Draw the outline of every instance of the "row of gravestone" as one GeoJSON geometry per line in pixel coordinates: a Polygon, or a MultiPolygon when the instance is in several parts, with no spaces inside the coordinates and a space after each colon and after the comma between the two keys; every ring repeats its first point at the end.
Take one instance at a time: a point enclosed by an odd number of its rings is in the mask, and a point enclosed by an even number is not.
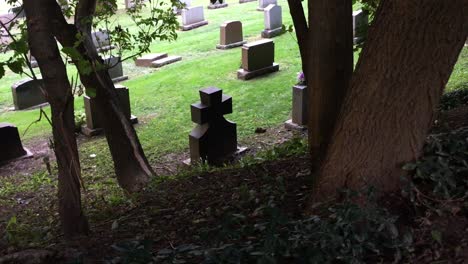
{"type": "MultiPolygon", "coordinates": [[[[225,114],[232,112],[232,98],[221,95],[221,91],[216,88],[210,88],[200,91],[201,101],[200,103],[192,105],[192,120],[199,125],[190,133],[190,151],[192,161],[204,160],[214,164],[224,160],[233,154],[237,151],[237,146],[236,127],[234,123],[226,121],[222,116],[225,114]]],[[[249,79],[262,74],[278,70],[279,66],[274,63],[274,44],[272,40],[261,40],[256,42],[245,44],[242,49],[242,68],[238,72],[238,78],[243,79],[249,79]]],[[[291,121],[286,122],[286,126],[290,128],[304,128],[307,117],[307,87],[299,85],[293,87],[293,112],[291,121]]],[[[85,97],[86,123],[82,130],[85,135],[94,135],[102,131],[101,118],[93,98],[85,97]]],[[[116,86],[117,92],[123,108],[124,112],[133,123],[137,123],[137,119],[130,114],[130,105],[128,91],[125,87],[116,86]]],[[[231,24],[238,31],[242,32],[242,26],[238,20],[231,24]]],[[[23,149],[18,144],[12,149],[23,149]]],[[[15,151],[18,153],[23,153],[26,151],[15,151]]],[[[224,24],[229,28],[229,22],[224,24]]],[[[38,87],[42,81],[38,80],[38,87]]],[[[223,25],[220,30],[223,32],[223,25]]],[[[11,125],[7,126],[11,130],[11,125]]],[[[14,137],[19,139],[19,135],[14,137]]]]}
{"type": "MultiPolygon", "coordinates": [[[[223,94],[220,89],[213,87],[200,90],[200,102],[191,105],[191,115],[192,119],[197,125],[189,135],[189,142],[191,163],[195,163],[201,161],[216,165],[223,163],[228,160],[238,151],[237,140],[237,133],[236,124],[225,119],[223,115],[232,113],[232,97],[223,94]]],[[[23,147],[17,127],[12,124],[6,123],[0,123],[0,166],[4,163],[22,158],[31,157],[32,153],[23,147]]],[[[85,104],[87,119],[87,124],[83,127],[90,136],[102,130],[102,120],[104,116],[98,109],[94,98],[85,97],[85,104]]],[[[130,114],[130,106],[127,88],[122,86],[116,86],[116,90],[119,97],[122,109],[129,120],[133,123],[136,118],[130,114]]]]}

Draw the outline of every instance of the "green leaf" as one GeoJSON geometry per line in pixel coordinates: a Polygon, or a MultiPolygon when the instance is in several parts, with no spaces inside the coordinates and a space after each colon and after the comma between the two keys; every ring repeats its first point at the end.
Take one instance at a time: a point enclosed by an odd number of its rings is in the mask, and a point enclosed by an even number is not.
{"type": "Polygon", "coordinates": [[[432,230],[431,232],[432,238],[436,241],[441,245],[442,245],[442,235],[440,231],[436,230],[432,230]]]}
{"type": "Polygon", "coordinates": [[[86,95],[92,98],[96,97],[96,89],[94,88],[89,87],[87,88],[86,89],[86,95]]]}
{"type": "Polygon", "coordinates": [[[21,60],[15,60],[17,61],[12,61],[7,63],[7,65],[11,71],[12,71],[17,74],[23,73],[22,62],[21,60]]]}

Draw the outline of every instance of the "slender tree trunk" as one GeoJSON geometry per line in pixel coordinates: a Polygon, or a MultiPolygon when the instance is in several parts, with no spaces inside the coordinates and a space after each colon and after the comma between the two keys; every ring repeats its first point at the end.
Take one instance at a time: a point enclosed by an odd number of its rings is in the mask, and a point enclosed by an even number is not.
{"type": "MultiPolygon", "coordinates": [[[[302,70],[304,74],[307,72],[307,61],[308,39],[307,41],[308,35],[308,27],[307,22],[302,4],[302,0],[288,0],[289,8],[296,34],[298,44],[301,58],[302,66],[302,70]]],[[[306,77],[308,76],[303,75],[306,77]]]]}
{"type": "Polygon", "coordinates": [[[309,119],[308,126],[309,146],[312,157],[315,159],[323,156],[327,146],[344,97],[348,89],[349,83],[353,69],[352,17],[352,0],[309,0],[309,29],[308,40],[310,47],[307,60],[308,70],[306,77],[308,81],[309,92],[309,119]]]}
{"type": "MultiPolygon", "coordinates": [[[[103,121],[103,125],[113,161],[116,175],[120,186],[128,192],[134,192],[145,186],[149,179],[154,173],[144,153],[135,130],[130,121],[121,110],[120,103],[113,83],[106,69],[99,70],[98,64],[104,65],[93,43],[91,35],[91,24],[95,9],[96,0],[80,0],[77,5],[75,20],[75,25],[68,24],[65,20],[58,4],[53,0],[48,0],[50,9],[49,8],[50,15],[53,25],[52,29],[57,38],[64,47],[73,47],[78,43],[77,49],[80,54],[95,67],[95,71],[89,74],[80,71],[80,78],[85,87],[96,90],[96,99],[98,103],[98,110],[105,114],[106,118],[103,121]],[[77,38],[78,31],[85,37],[81,40],[77,38]]],[[[78,65],[77,60],[74,65],[78,65]]]]}
{"type": "Polygon", "coordinates": [[[315,187],[315,195],[321,199],[325,196],[334,195],[337,188],[345,187],[355,189],[365,186],[372,185],[383,191],[391,191],[399,188],[400,178],[405,173],[400,169],[404,163],[415,160],[420,154],[426,136],[433,122],[433,115],[468,33],[468,2],[464,0],[382,0],[371,28],[347,94],[333,133],[332,139],[320,170],[320,176],[315,187]]]}
{"type": "Polygon", "coordinates": [[[60,56],[57,44],[50,30],[47,6],[44,0],[24,0],[24,7],[27,19],[28,37],[29,45],[33,56],[37,59],[45,86],[43,89],[45,96],[51,107],[52,117],[52,126],[54,142],[54,150],[56,155],[58,167],[58,188],[59,214],[64,232],[66,237],[70,238],[77,235],[83,235],[87,234],[89,230],[87,220],[81,209],[81,202],[80,185],[81,171],[77,145],[74,131],[75,127],[74,120],[74,101],[71,86],[68,79],[65,66],[60,56]]]}

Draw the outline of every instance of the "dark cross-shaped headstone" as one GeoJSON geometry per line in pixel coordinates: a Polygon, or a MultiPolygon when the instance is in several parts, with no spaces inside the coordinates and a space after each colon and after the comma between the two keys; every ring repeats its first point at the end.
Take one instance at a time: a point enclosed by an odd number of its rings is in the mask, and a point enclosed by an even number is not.
{"type": "Polygon", "coordinates": [[[237,148],[237,135],[236,124],[225,119],[223,115],[232,113],[232,97],[222,94],[222,90],[215,87],[211,87],[200,90],[200,94],[201,102],[197,103],[191,105],[191,111],[192,121],[198,124],[191,132],[189,138],[191,162],[194,163],[201,161],[211,164],[221,164],[236,152],[237,148]]]}

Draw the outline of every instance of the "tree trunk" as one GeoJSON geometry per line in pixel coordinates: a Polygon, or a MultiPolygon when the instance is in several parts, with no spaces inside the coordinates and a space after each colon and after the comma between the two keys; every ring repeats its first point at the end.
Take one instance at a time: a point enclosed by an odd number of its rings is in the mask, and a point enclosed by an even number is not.
{"type": "MultiPolygon", "coordinates": [[[[128,192],[134,192],[142,188],[149,181],[149,177],[154,173],[144,153],[135,130],[126,116],[121,110],[120,103],[113,83],[106,69],[99,69],[98,64],[104,65],[93,43],[91,35],[91,25],[96,3],[96,0],[80,0],[76,6],[75,25],[71,25],[66,22],[61,12],[59,5],[53,0],[48,0],[50,7],[49,11],[53,26],[52,29],[58,40],[65,47],[74,47],[78,42],[77,50],[85,60],[89,61],[95,68],[95,71],[89,74],[80,72],[80,77],[81,81],[86,88],[96,90],[96,99],[98,103],[98,110],[102,113],[106,113],[103,122],[104,129],[114,164],[115,171],[119,185],[128,192]],[[79,31],[85,37],[82,41],[76,37],[79,31]]],[[[78,65],[78,61],[74,61],[75,65],[78,65]]]]}
{"type": "Polygon", "coordinates": [[[310,46],[307,63],[308,70],[306,77],[308,81],[309,92],[309,119],[308,126],[309,146],[312,157],[314,158],[322,157],[327,146],[344,97],[347,92],[353,69],[352,15],[352,0],[309,0],[309,34],[308,41],[310,46]]]}
{"type": "Polygon", "coordinates": [[[84,235],[88,233],[89,229],[87,220],[81,209],[81,202],[80,185],[81,172],[77,145],[74,131],[75,127],[74,120],[74,101],[71,86],[68,79],[65,66],[61,58],[56,41],[50,31],[47,6],[44,0],[24,0],[24,7],[27,19],[28,37],[29,44],[32,54],[38,62],[42,76],[45,85],[42,89],[48,102],[50,103],[52,115],[52,126],[54,142],[54,150],[56,155],[58,167],[58,188],[59,214],[64,232],[67,239],[77,235],[84,235]]]}
{"type": "Polygon", "coordinates": [[[371,185],[383,191],[391,191],[399,188],[400,178],[403,174],[402,165],[416,159],[420,155],[425,138],[433,122],[433,115],[466,38],[468,30],[467,0],[383,0],[378,10],[363,50],[334,130],[330,145],[320,170],[318,181],[315,187],[315,196],[321,199],[335,194],[336,189],[344,187],[355,189],[371,185]]]}
{"type": "Polygon", "coordinates": [[[302,65],[302,69],[304,76],[308,69],[307,64],[307,60],[308,40],[307,42],[308,34],[308,27],[307,22],[302,4],[302,0],[288,0],[288,3],[296,34],[298,44],[301,58],[302,65]]]}

